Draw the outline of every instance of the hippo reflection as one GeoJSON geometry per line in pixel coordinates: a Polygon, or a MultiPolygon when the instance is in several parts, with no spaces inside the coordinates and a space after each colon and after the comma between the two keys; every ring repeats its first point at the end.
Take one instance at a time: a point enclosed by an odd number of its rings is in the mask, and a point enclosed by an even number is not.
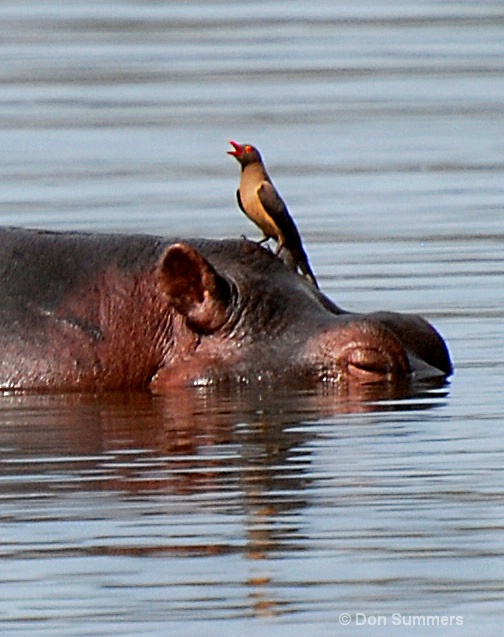
{"type": "Polygon", "coordinates": [[[453,370],[446,344],[433,327],[419,316],[390,313],[354,314],[342,310],[269,251],[248,240],[183,240],[144,235],[65,233],[7,228],[0,230],[0,288],[1,300],[0,336],[3,353],[0,371],[0,389],[79,391],[146,389],[163,394],[178,386],[227,383],[275,383],[290,384],[396,382],[416,374],[448,376],[453,370]]]}

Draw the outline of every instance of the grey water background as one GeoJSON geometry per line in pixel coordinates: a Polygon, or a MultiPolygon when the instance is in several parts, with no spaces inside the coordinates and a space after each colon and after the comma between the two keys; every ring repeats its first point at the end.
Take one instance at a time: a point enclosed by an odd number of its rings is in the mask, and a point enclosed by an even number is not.
{"type": "Polygon", "coordinates": [[[0,633],[5,636],[326,635],[500,635],[504,614],[504,404],[503,394],[504,8],[501,2],[288,0],[273,2],[4,0],[0,5],[0,210],[3,225],[219,237],[260,236],[235,207],[238,166],[226,153],[229,138],[258,145],[301,230],[321,286],[338,304],[356,311],[387,309],[424,314],[448,339],[457,371],[447,388],[422,388],[407,396],[349,396],[328,391],[298,393],[252,388],[229,394],[201,390],[154,398],[147,395],[81,396],[0,395],[0,633]],[[427,616],[437,617],[440,625],[425,625],[427,616]]]}

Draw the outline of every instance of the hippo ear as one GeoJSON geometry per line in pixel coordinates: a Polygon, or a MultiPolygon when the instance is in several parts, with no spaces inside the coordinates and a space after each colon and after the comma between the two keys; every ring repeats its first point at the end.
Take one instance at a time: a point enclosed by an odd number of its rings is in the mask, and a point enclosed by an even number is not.
{"type": "Polygon", "coordinates": [[[212,332],[220,328],[227,319],[231,293],[229,283],[218,274],[196,249],[186,243],[176,243],[167,248],[161,257],[158,266],[158,272],[163,290],[171,303],[178,312],[184,316],[190,326],[205,332],[212,332]]]}

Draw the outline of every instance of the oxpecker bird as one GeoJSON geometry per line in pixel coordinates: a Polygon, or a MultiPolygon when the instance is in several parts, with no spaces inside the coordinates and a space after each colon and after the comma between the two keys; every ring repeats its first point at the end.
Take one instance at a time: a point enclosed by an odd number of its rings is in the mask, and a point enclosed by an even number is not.
{"type": "Polygon", "coordinates": [[[284,250],[289,258],[285,260],[295,269],[299,268],[304,276],[318,289],[318,284],[309,264],[298,229],[283,200],[273,184],[266,170],[259,151],[255,147],[248,144],[242,145],[234,141],[229,142],[235,149],[227,153],[236,158],[241,166],[241,181],[236,194],[238,205],[245,215],[259,227],[263,233],[263,242],[271,238],[277,242],[276,255],[284,250]]]}

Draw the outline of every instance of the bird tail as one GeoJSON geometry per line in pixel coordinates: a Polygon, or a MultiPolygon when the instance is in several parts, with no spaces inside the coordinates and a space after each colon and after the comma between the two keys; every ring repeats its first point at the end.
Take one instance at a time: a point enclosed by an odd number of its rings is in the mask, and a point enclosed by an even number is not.
{"type": "Polygon", "coordinates": [[[318,290],[319,286],[313,271],[310,266],[307,255],[302,247],[296,249],[288,248],[284,245],[282,249],[283,254],[282,257],[287,266],[295,271],[299,268],[304,277],[318,290]]]}

